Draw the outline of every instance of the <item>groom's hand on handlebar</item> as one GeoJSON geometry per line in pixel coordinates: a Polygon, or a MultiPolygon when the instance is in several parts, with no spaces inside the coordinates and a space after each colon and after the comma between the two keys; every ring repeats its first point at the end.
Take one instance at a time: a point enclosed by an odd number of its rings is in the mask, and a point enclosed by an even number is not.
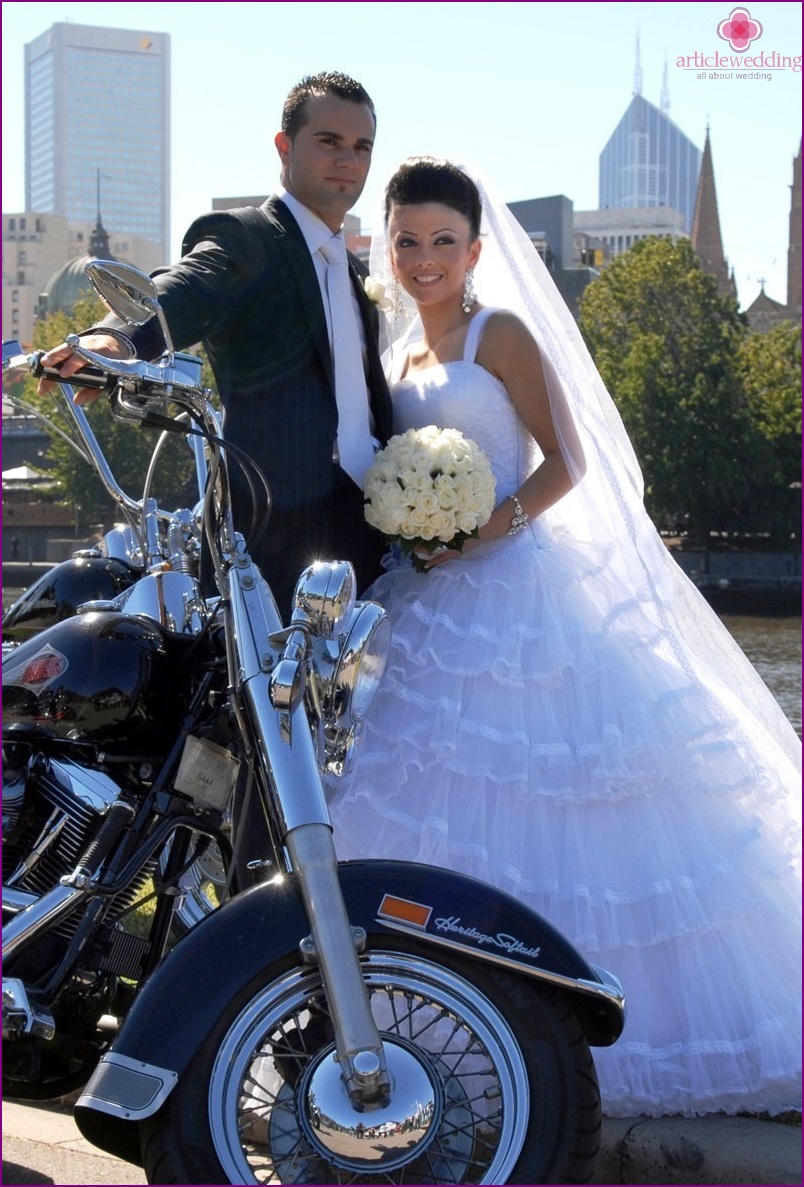
{"type": "MultiPolygon", "coordinates": [[[[42,357],[41,362],[44,367],[56,369],[64,381],[70,381],[73,376],[87,366],[87,361],[74,352],[65,342],[49,351],[42,357]]],[[[82,337],[81,342],[82,347],[110,358],[127,359],[129,356],[124,345],[109,335],[99,333],[82,337]]],[[[75,392],[74,402],[79,405],[95,401],[102,393],[96,388],[81,388],[75,392]]],[[[37,390],[40,395],[45,394],[52,389],[57,381],[43,377],[39,382],[37,390]]]]}

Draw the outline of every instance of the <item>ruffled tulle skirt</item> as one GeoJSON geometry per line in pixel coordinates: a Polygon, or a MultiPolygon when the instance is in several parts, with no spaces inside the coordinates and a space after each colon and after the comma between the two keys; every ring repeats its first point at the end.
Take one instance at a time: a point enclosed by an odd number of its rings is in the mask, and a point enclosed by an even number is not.
{"type": "Polygon", "coordinates": [[[528,533],[478,549],[421,576],[406,568],[384,575],[369,592],[390,611],[394,630],[392,654],[381,690],[369,712],[353,773],[328,788],[337,846],[341,858],[386,857],[429,863],[467,873],[516,895],[562,931],[591,963],[607,968],[621,980],[627,996],[627,1027],[615,1047],[593,1051],[607,1115],[780,1111],[801,1106],[799,789],[794,772],[751,729],[699,675],[662,623],[649,621],[637,600],[620,604],[593,559],[528,533]]]}

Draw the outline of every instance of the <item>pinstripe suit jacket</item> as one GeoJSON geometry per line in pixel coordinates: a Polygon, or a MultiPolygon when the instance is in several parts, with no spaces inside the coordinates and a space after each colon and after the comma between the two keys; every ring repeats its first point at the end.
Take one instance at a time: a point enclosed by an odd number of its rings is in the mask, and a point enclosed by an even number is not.
{"type": "MultiPolygon", "coordinates": [[[[299,227],[282,201],[271,198],[256,212],[218,211],[197,219],[186,234],[181,261],[153,275],[176,349],[185,349],[203,340],[223,404],[225,438],[246,451],[267,475],[273,502],[268,539],[255,557],[261,565],[274,561],[292,532],[296,514],[336,497],[344,476],[331,462],[337,429],[337,409],[323,302],[313,262],[299,227]]],[[[368,385],[376,435],[384,444],[391,432],[391,404],[377,349],[378,317],[358,281],[356,259],[350,263],[363,319],[368,359],[368,385]]],[[[141,357],[155,358],[165,347],[155,321],[130,333],[141,357]]],[[[250,514],[245,489],[232,466],[236,524],[250,514]]],[[[360,522],[351,524],[357,534],[371,531],[360,522]]]]}

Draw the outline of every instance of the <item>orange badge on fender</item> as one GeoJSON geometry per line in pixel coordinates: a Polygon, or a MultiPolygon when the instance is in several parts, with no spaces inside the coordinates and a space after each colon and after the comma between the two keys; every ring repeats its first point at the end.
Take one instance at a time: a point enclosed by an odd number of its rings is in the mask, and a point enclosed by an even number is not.
{"type": "Polygon", "coordinates": [[[406,899],[387,894],[382,899],[378,912],[378,918],[391,922],[404,923],[424,930],[432,913],[432,907],[414,902],[406,899]]]}

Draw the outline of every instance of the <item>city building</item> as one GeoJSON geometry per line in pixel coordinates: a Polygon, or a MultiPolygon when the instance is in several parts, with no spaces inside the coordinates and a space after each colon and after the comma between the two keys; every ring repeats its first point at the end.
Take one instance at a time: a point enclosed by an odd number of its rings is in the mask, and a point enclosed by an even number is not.
{"type": "MultiPolygon", "coordinates": [[[[15,338],[27,346],[31,345],[35,319],[45,311],[41,299],[56,272],[77,257],[87,258],[98,223],[73,225],[57,215],[27,211],[3,213],[2,220],[3,279],[2,301],[3,339],[15,338]]],[[[106,241],[90,253],[99,258],[111,258],[129,262],[149,274],[163,262],[160,248],[154,242],[129,234],[107,235],[106,241]]]]}
{"type": "Polygon", "coordinates": [[[548,268],[552,271],[573,267],[573,202],[563,194],[506,203],[508,208],[532,240],[548,268]]]}
{"type": "Polygon", "coordinates": [[[3,339],[16,339],[29,346],[40,294],[49,278],[69,257],[69,228],[65,218],[53,214],[26,212],[2,213],[3,286],[2,297],[2,317],[3,339]]]}
{"type": "MultiPolygon", "coordinates": [[[[111,258],[129,263],[150,275],[154,270],[168,262],[159,245],[148,239],[126,232],[113,232],[106,230],[111,258]]],[[[97,226],[99,217],[91,222],[76,225],[70,224],[68,228],[68,249],[70,258],[83,255],[88,251],[90,242],[97,226]]],[[[106,221],[104,216],[103,220],[104,226],[106,221]]]]}
{"type": "Polygon", "coordinates": [[[612,208],[587,211],[578,211],[574,213],[575,260],[582,258],[580,252],[602,247],[604,253],[604,262],[608,262],[629,249],[637,240],[652,236],[660,236],[675,239],[686,237],[683,213],[666,207],[624,209],[612,208]]]}
{"type": "Polygon", "coordinates": [[[63,22],[55,25],[25,46],[26,209],[58,215],[74,227],[93,225],[100,208],[112,236],[134,236],[157,244],[160,263],[169,256],[170,147],[170,40],[167,34],[96,27],[63,22]]]}
{"type": "Polygon", "coordinates": [[[688,235],[692,226],[701,154],[697,148],[669,117],[669,99],[665,75],[660,110],[642,96],[642,75],[637,44],[637,62],[632,100],[600,155],[599,170],[599,208],[627,209],[638,207],[666,207],[682,213],[684,220],[683,229],[688,235]]]}
{"type": "Polygon", "coordinates": [[[599,275],[600,258],[596,257],[579,265],[580,256],[576,259],[574,249],[574,218],[572,201],[564,195],[550,196],[507,203],[509,209],[528,235],[549,271],[561,295],[573,316],[577,318],[580,298],[587,285],[599,275]]]}
{"type": "Polygon", "coordinates": [[[67,261],[48,279],[40,295],[37,308],[37,318],[43,318],[56,312],[71,313],[79,299],[95,295],[95,291],[85,272],[86,264],[93,259],[114,260],[110,247],[108,235],[98,217],[86,252],[67,261]]]}
{"type": "Polygon", "coordinates": [[[661,96],[661,108],[657,108],[643,97],[638,41],[632,100],[599,157],[599,210],[575,211],[573,233],[574,261],[599,268],[630,249],[638,240],[653,236],[675,239],[688,237],[692,225],[701,153],[667,115],[670,106],[666,65],[661,96]]]}

